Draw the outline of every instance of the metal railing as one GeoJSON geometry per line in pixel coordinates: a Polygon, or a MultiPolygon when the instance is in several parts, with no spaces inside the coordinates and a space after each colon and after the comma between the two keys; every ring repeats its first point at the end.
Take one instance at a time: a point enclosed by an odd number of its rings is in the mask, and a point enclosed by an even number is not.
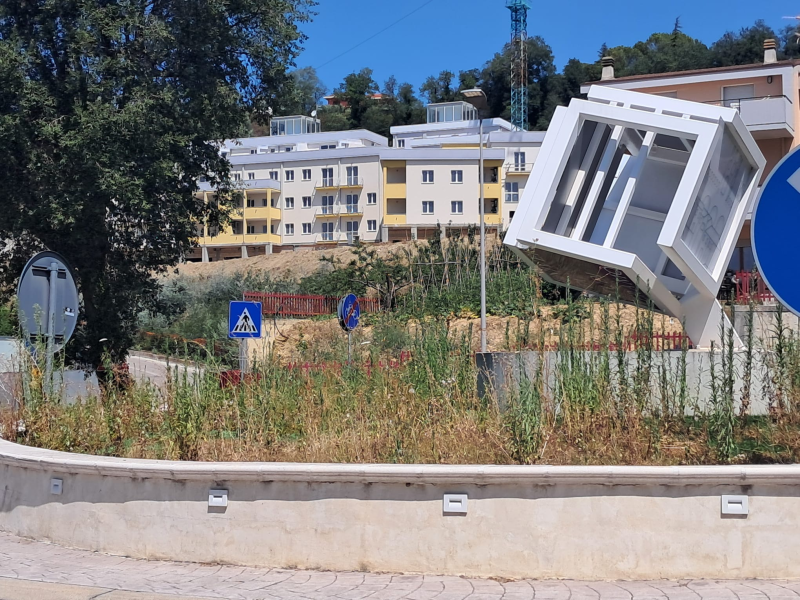
{"type": "Polygon", "coordinates": [[[342,187],[363,187],[364,181],[362,177],[356,176],[346,176],[341,183],[342,187]]]}
{"type": "Polygon", "coordinates": [[[758,272],[740,271],[735,273],[733,280],[735,287],[735,302],[738,304],[748,304],[752,301],[756,304],[775,302],[775,297],[758,272]]]}
{"type": "Polygon", "coordinates": [[[509,174],[519,173],[521,174],[530,173],[533,167],[533,163],[515,163],[507,166],[506,169],[506,173],[509,174]]]}
{"type": "Polygon", "coordinates": [[[315,183],[315,188],[319,189],[322,188],[336,188],[340,187],[337,179],[333,178],[323,178],[315,183]]]}
{"type": "MultiPolygon", "coordinates": [[[[302,317],[335,314],[339,303],[339,298],[330,296],[312,295],[296,295],[276,293],[246,292],[243,298],[247,301],[262,303],[262,314],[272,316],[297,316],[302,317]]],[[[360,307],[363,312],[379,312],[381,308],[379,299],[362,297],[358,299],[360,307]]]]}
{"type": "Polygon", "coordinates": [[[704,101],[703,103],[715,106],[719,106],[741,110],[742,103],[746,103],[760,101],[767,101],[771,100],[784,99],[790,104],[792,104],[792,100],[788,97],[784,95],[774,95],[770,96],[765,96],[741,98],[737,99],[723,100],[724,99],[704,101]]]}

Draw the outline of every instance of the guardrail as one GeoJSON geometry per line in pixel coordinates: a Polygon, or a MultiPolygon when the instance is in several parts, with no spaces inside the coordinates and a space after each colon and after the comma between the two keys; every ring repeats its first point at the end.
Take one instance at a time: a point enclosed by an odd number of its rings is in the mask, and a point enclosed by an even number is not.
{"type": "MultiPolygon", "coordinates": [[[[245,301],[262,302],[262,314],[270,316],[294,316],[303,317],[335,314],[340,299],[338,297],[315,295],[295,295],[276,293],[246,292],[244,296],[245,301]]],[[[362,312],[375,313],[381,310],[380,300],[376,298],[370,298],[360,297],[359,302],[362,312]]]]}

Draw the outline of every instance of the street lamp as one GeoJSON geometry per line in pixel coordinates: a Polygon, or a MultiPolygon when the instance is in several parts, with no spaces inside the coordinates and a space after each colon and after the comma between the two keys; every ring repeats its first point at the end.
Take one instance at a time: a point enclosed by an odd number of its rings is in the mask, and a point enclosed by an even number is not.
{"type": "Polygon", "coordinates": [[[467,102],[471,104],[478,111],[479,123],[479,178],[480,198],[479,202],[480,228],[480,327],[481,353],[487,353],[486,299],[486,276],[485,221],[483,138],[483,120],[480,113],[488,108],[487,98],[485,93],[480,87],[461,91],[467,102]]]}

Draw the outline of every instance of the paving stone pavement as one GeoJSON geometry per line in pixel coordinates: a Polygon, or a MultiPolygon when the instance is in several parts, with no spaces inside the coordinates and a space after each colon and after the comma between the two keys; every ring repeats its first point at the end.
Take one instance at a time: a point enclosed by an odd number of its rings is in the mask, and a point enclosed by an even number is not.
{"type": "Polygon", "coordinates": [[[379,574],[355,572],[325,572],[279,569],[262,569],[226,566],[138,560],[64,548],[0,533],[0,600],[196,600],[208,598],[239,600],[315,600],[331,598],[345,600],[711,600],[800,600],[800,581],[768,581],[764,580],[714,581],[709,580],[636,582],[522,581],[497,581],[443,576],[379,574]]]}

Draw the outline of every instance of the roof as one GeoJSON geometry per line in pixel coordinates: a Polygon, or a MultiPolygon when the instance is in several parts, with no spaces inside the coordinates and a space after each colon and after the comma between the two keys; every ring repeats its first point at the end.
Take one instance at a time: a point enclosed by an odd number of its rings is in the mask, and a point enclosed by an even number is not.
{"type": "Polygon", "coordinates": [[[700,69],[659,73],[635,75],[614,78],[609,80],[587,81],[581,85],[606,85],[621,82],[642,80],[663,79],[685,76],[753,70],[767,68],[771,68],[783,66],[792,67],[800,65],[800,60],[793,59],[769,63],[757,63],[746,65],[738,65],[700,69]]]}

